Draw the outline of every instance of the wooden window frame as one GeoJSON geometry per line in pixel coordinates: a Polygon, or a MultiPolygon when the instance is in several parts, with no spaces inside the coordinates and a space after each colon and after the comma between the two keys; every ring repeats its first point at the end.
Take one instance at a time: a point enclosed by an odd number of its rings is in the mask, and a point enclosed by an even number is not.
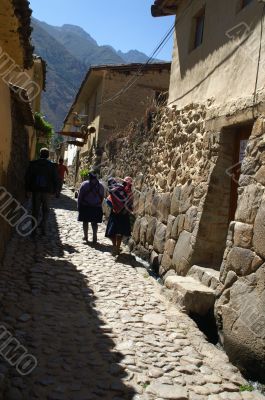
{"type": "Polygon", "coordinates": [[[191,46],[191,51],[195,50],[201,46],[203,44],[205,27],[205,12],[206,8],[204,5],[199,11],[193,18],[192,29],[192,34],[191,39],[192,37],[191,46]],[[202,26],[199,25],[202,24],[202,26]],[[199,35],[200,37],[197,36],[199,35]]]}

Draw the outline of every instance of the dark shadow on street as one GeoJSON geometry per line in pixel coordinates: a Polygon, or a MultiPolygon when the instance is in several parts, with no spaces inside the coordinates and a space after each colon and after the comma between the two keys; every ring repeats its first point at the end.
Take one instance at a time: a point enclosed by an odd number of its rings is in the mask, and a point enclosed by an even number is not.
{"type": "MultiPolygon", "coordinates": [[[[76,252],[75,248],[61,242],[55,214],[52,209],[49,218],[48,236],[38,237],[34,240],[14,236],[7,251],[5,260],[0,272],[0,288],[3,295],[1,302],[0,320],[29,352],[38,359],[38,367],[29,376],[21,376],[14,367],[9,367],[8,383],[4,398],[9,399],[12,393],[21,393],[21,399],[30,400],[65,400],[132,399],[136,393],[130,385],[126,371],[121,365],[123,355],[114,349],[115,345],[111,337],[110,327],[106,327],[95,307],[96,298],[87,281],[87,276],[77,270],[78,266],[63,258],[65,251],[72,253],[76,252]],[[20,315],[29,315],[23,319],[20,315]]],[[[60,199],[52,199],[52,207],[72,211],[76,210],[76,202],[62,194],[60,199]]],[[[99,251],[109,251],[108,246],[97,244],[99,251]]]]}

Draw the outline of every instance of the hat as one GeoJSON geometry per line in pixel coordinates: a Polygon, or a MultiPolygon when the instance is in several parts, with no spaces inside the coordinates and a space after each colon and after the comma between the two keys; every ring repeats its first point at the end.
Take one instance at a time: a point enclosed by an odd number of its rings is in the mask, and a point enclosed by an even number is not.
{"type": "Polygon", "coordinates": [[[127,176],[128,177],[125,177],[123,181],[131,185],[133,184],[133,179],[131,177],[127,176]]]}

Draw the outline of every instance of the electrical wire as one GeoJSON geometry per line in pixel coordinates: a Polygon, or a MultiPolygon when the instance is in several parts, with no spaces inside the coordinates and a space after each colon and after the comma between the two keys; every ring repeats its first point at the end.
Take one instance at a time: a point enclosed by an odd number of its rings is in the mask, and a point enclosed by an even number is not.
{"type": "Polygon", "coordinates": [[[130,78],[128,82],[126,82],[125,86],[116,93],[110,98],[98,104],[98,106],[100,106],[106,103],[113,101],[121,95],[125,93],[140,77],[141,72],[146,68],[146,66],[150,64],[159,53],[165,45],[169,40],[173,33],[174,32],[175,24],[174,24],[166,34],[158,45],[149,57],[145,64],[141,65],[132,78],[130,78]]]}
{"type": "Polygon", "coordinates": [[[175,21],[173,25],[155,49],[152,54],[149,58],[146,63],[142,65],[136,73],[134,77],[129,80],[126,84],[126,85],[110,98],[103,101],[96,106],[102,106],[102,105],[115,100],[122,95],[130,88],[139,80],[141,75],[140,74],[149,63],[153,60],[155,56],[160,53],[163,48],[169,40],[173,34],[174,32],[176,23],[181,21],[180,20],[185,16],[188,11],[194,0],[190,0],[189,4],[187,6],[183,12],[177,20],[175,21]]]}

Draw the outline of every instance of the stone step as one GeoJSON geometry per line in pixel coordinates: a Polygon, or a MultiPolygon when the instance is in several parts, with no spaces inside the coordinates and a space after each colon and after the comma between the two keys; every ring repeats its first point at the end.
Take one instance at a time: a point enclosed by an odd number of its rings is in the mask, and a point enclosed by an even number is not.
{"type": "Polygon", "coordinates": [[[207,287],[212,289],[216,291],[220,291],[221,290],[223,285],[222,284],[219,279],[220,279],[220,271],[217,271],[213,269],[207,268],[202,267],[197,265],[193,265],[191,269],[189,271],[187,275],[187,276],[191,277],[200,282],[207,287]]]}
{"type": "Polygon", "coordinates": [[[165,281],[165,286],[169,289],[174,290],[173,299],[189,314],[196,314],[201,316],[205,316],[209,310],[213,309],[215,301],[215,291],[212,289],[207,287],[201,283],[197,280],[190,276],[183,277],[181,276],[174,275],[172,276],[168,276],[165,281]]]}

